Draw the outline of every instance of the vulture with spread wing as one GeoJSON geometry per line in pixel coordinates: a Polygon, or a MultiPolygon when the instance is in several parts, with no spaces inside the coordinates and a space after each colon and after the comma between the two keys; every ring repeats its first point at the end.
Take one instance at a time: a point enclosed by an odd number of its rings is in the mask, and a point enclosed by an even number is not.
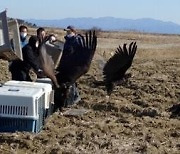
{"type": "Polygon", "coordinates": [[[123,46],[123,48],[121,48],[121,46],[118,47],[114,55],[108,60],[103,69],[104,81],[107,91],[108,95],[110,95],[112,91],[114,86],[113,83],[117,81],[122,80],[125,76],[126,71],[131,67],[133,59],[136,53],[137,47],[136,42],[131,42],[128,49],[127,48],[125,43],[123,46]]]}
{"type": "Polygon", "coordinates": [[[59,85],[59,88],[56,88],[55,91],[55,99],[54,97],[55,103],[55,110],[56,108],[60,108],[60,109],[65,105],[64,102],[67,98],[69,96],[70,90],[70,86],[71,86],[83,75],[89,71],[90,65],[95,53],[97,42],[97,38],[94,30],[92,33],[90,30],[88,33],[86,33],[85,37],[81,35],[78,36],[78,45],[74,47],[72,45],[72,51],[67,54],[66,55],[66,51],[63,51],[63,52],[60,63],[57,69],[57,71],[56,78],[59,85]]]}
{"type": "Polygon", "coordinates": [[[77,79],[87,72],[88,71],[93,57],[96,49],[97,42],[97,38],[94,31],[93,30],[93,34],[90,30],[89,33],[86,33],[85,38],[81,35],[78,36],[78,46],[74,47],[72,47],[72,49],[71,53],[67,54],[64,54],[67,51],[62,51],[64,52],[63,54],[61,58],[60,64],[57,69],[58,73],[59,72],[56,77],[57,77],[58,83],[75,83],[77,79]]]}

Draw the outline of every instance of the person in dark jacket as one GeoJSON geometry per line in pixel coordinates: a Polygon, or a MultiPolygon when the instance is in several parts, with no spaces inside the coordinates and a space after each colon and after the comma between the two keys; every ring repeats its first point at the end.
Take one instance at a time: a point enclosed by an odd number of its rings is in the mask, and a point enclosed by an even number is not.
{"type": "Polygon", "coordinates": [[[45,43],[49,41],[49,43],[52,43],[56,41],[56,38],[54,34],[47,35],[45,29],[42,27],[41,27],[36,30],[37,36],[39,40],[40,43],[45,42],[45,43]]]}
{"type": "MultiPolygon", "coordinates": [[[[68,56],[68,55],[73,53],[74,52],[75,52],[74,48],[78,48],[79,44],[78,40],[79,36],[79,34],[77,34],[74,26],[69,26],[63,31],[66,31],[66,34],[64,38],[65,38],[65,42],[63,50],[62,59],[64,56],[68,56]]],[[[71,106],[72,105],[80,101],[81,100],[78,88],[77,87],[77,83],[75,83],[69,86],[69,91],[70,91],[68,96],[64,103],[65,107],[71,106]]]]}
{"type": "Polygon", "coordinates": [[[74,26],[69,26],[65,29],[63,30],[66,31],[66,36],[63,38],[65,38],[65,42],[63,52],[64,55],[72,54],[71,53],[75,51],[73,49],[77,47],[78,47],[79,43],[78,42],[79,34],[77,34],[74,26]]]}
{"type": "Polygon", "coordinates": [[[29,74],[30,69],[33,68],[34,72],[36,73],[38,77],[42,77],[43,75],[42,69],[41,69],[39,60],[38,56],[39,56],[38,50],[39,42],[39,38],[38,40],[37,36],[31,36],[27,45],[26,45],[22,48],[23,60],[16,60],[12,62],[9,69],[12,75],[12,80],[27,81],[32,81],[29,74]]]}
{"type": "Polygon", "coordinates": [[[45,29],[42,27],[41,27],[36,30],[37,36],[39,40],[40,43],[44,42],[43,41],[47,42],[46,41],[47,38],[45,29]]]}

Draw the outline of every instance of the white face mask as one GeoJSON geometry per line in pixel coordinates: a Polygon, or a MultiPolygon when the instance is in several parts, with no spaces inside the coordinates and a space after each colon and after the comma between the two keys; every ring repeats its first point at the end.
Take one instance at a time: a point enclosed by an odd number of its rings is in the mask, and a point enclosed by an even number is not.
{"type": "Polygon", "coordinates": [[[67,34],[67,38],[68,36],[69,38],[75,35],[74,33],[69,33],[71,34],[67,34]]]}
{"type": "Polygon", "coordinates": [[[39,42],[38,43],[37,41],[35,45],[37,49],[39,45],[39,42]]]}
{"type": "Polygon", "coordinates": [[[27,35],[27,33],[21,32],[20,34],[22,38],[25,38],[27,35]]]}

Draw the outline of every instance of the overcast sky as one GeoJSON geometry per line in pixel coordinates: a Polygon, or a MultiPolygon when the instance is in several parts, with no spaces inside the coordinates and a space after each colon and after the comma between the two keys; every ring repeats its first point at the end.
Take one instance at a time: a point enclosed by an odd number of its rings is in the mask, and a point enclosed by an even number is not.
{"type": "Polygon", "coordinates": [[[158,19],[164,21],[171,21],[180,24],[180,0],[0,0],[0,13],[6,9],[7,9],[7,16],[10,17],[24,19],[61,19],[71,17],[75,18],[80,17],[92,17],[94,18],[111,16],[112,17],[131,19],[148,18],[158,19]]]}

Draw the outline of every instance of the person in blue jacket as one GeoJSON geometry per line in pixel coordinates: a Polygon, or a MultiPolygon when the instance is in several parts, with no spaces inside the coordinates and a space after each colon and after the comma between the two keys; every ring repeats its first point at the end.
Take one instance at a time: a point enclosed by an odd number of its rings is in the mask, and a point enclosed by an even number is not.
{"type": "Polygon", "coordinates": [[[22,25],[19,27],[20,37],[20,42],[21,40],[20,44],[21,42],[21,48],[22,48],[26,45],[28,44],[28,37],[27,39],[28,32],[28,28],[26,26],[22,25]]]}
{"type": "MultiPolygon", "coordinates": [[[[28,28],[26,26],[22,25],[19,27],[20,39],[20,45],[22,49],[25,45],[29,44],[28,43],[28,35],[27,37],[28,33],[28,28]]],[[[14,46],[15,46],[14,41],[12,38],[10,41],[11,46],[14,52],[15,49],[14,46]]]]}

